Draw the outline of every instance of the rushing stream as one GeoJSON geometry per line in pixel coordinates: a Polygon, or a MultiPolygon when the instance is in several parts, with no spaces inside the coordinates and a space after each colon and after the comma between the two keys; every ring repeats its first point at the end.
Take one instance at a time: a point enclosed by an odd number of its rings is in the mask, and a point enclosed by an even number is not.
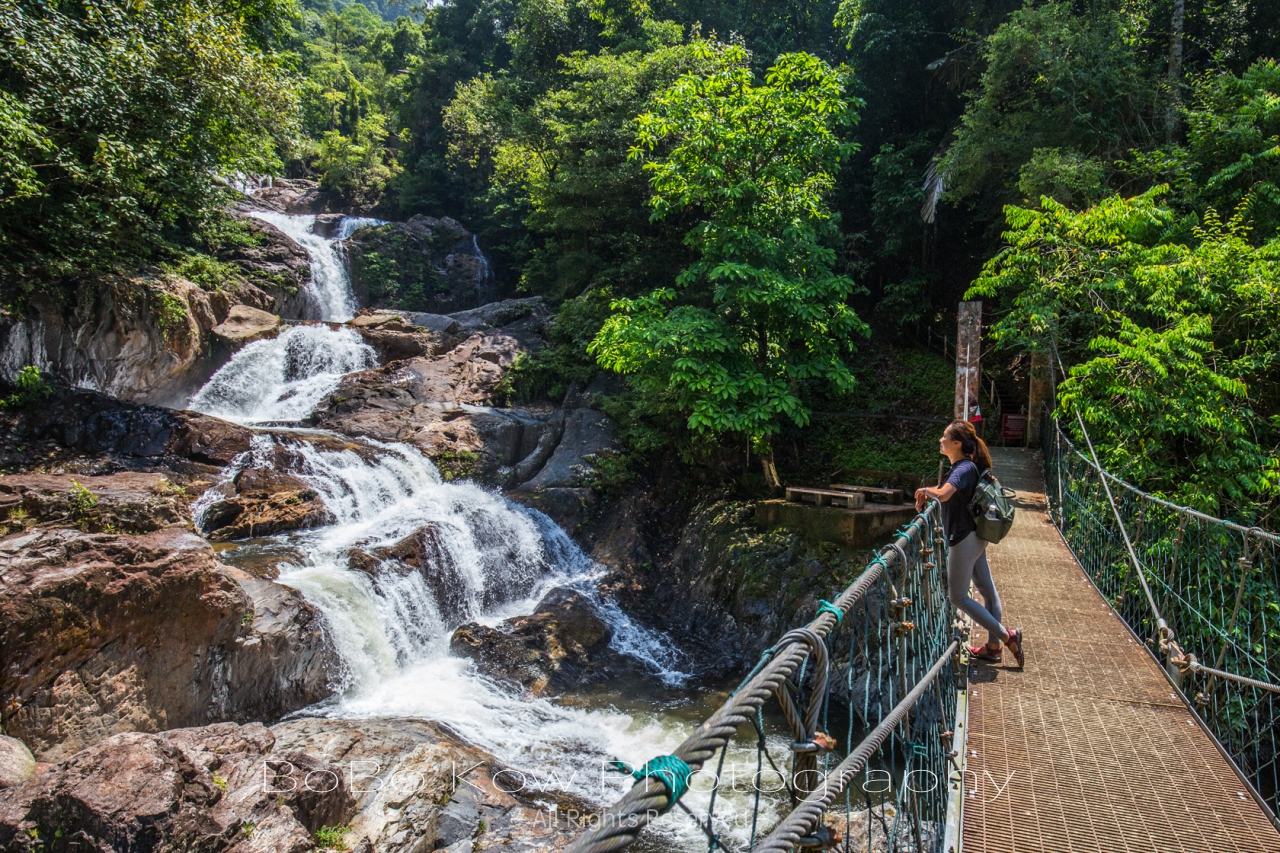
{"type": "MultiPolygon", "coordinates": [[[[661,636],[634,623],[594,586],[602,570],[549,518],[474,484],[445,482],[429,459],[411,446],[370,441],[312,442],[307,430],[263,429],[225,476],[247,467],[272,467],[284,443],[294,471],[319,493],[336,520],[327,526],[250,541],[221,551],[223,560],[248,566],[265,554],[288,555],[278,566],[279,582],[295,588],[326,615],[343,664],[339,696],[304,713],[343,718],[412,717],[439,720],[547,788],[567,791],[597,805],[607,805],[630,785],[629,778],[602,771],[606,760],[619,758],[635,764],[672,749],[718,704],[720,694],[692,691],[679,653],[661,636]],[[448,648],[452,630],[467,620],[493,625],[510,616],[531,612],[542,596],[554,587],[571,587],[586,596],[613,630],[612,649],[635,660],[637,675],[565,703],[526,697],[481,675],[471,661],[453,656],[448,648]],[[388,546],[426,529],[435,544],[431,577],[390,564],[368,573],[349,567],[350,552],[388,546]]],[[[346,373],[376,365],[374,354],[353,330],[300,324],[240,350],[192,399],[189,407],[244,424],[303,420],[346,373]]],[[[259,213],[312,252],[314,285],[330,320],[355,312],[349,279],[332,244],[309,233],[315,217],[259,213]],[[337,260],[318,262],[326,250],[337,260]]],[[[730,821],[723,831],[744,841],[749,831],[751,797],[744,791],[720,793],[716,813],[730,821]]],[[[689,820],[662,821],[655,849],[695,849],[706,841],[689,820]]],[[[753,737],[734,745],[729,759],[751,776],[756,759],[753,737]]],[[[688,803],[705,808],[707,795],[695,781],[688,803]]],[[[212,490],[194,506],[198,523],[216,495],[212,490]]],[[[772,824],[773,797],[767,797],[762,826],[772,824]]]]}
{"type": "Polygon", "coordinates": [[[326,237],[313,233],[316,217],[311,215],[291,215],[258,210],[253,216],[274,226],[307,251],[312,269],[312,281],[306,285],[310,315],[304,319],[343,322],[351,319],[359,307],[354,296],[348,270],[338,242],[346,239],[361,227],[383,224],[381,220],[364,217],[343,217],[334,236],[326,237]]]}

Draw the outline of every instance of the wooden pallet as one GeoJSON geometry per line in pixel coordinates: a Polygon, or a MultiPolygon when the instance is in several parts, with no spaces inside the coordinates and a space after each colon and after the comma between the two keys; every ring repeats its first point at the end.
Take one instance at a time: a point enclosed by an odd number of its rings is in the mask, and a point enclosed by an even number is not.
{"type": "Polygon", "coordinates": [[[818,506],[842,506],[849,509],[861,509],[865,503],[865,496],[857,492],[808,488],[786,487],[786,500],[790,502],[803,503],[812,503],[818,506]]]}
{"type": "Polygon", "coordinates": [[[887,489],[854,485],[840,484],[829,484],[829,489],[836,491],[860,493],[866,496],[869,500],[887,503],[904,503],[904,492],[900,489],[887,489]]]}

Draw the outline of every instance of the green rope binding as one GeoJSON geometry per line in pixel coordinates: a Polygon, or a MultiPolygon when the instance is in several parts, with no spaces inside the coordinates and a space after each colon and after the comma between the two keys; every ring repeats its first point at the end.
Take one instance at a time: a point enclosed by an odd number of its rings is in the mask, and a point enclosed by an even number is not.
{"type": "Polygon", "coordinates": [[[820,615],[823,613],[832,613],[837,619],[837,626],[842,622],[843,612],[838,606],[831,602],[820,598],[818,602],[817,614],[820,615]]]}
{"type": "Polygon", "coordinates": [[[667,811],[687,792],[690,778],[693,772],[686,762],[674,755],[663,755],[651,759],[638,769],[629,769],[627,762],[617,761],[610,762],[610,768],[629,774],[638,782],[648,778],[656,778],[667,788],[669,800],[663,812],[667,811]]]}

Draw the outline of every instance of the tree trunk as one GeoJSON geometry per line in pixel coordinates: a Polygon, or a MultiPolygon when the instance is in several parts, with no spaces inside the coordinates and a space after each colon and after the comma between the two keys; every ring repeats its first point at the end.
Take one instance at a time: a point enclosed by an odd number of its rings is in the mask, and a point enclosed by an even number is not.
{"type": "Polygon", "coordinates": [[[763,472],[765,478],[766,484],[772,493],[776,493],[782,489],[782,485],[778,476],[774,458],[773,446],[769,446],[765,452],[760,454],[763,472]]]}
{"type": "Polygon", "coordinates": [[[1169,89],[1169,99],[1166,115],[1166,124],[1169,143],[1176,143],[1180,129],[1179,109],[1180,105],[1180,89],[1182,74],[1183,42],[1185,0],[1174,0],[1172,16],[1167,78],[1169,89]]]}

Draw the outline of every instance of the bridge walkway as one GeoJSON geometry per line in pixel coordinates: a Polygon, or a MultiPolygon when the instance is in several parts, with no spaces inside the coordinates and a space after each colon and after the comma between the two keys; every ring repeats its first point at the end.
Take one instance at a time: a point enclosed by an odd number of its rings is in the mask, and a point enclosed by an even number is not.
{"type": "Polygon", "coordinates": [[[987,551],[1008,624],[1025,630],[1026,667],[1020,672],[1007,652],[1003,664],[973,663],[969,669],[968,727],[961,853],[1020,853],[1070,851],[1165,853],[1169,851],[1266,853],[1280,850],[1280,835],[1207,733],[1195,722],[1156,662],[1097,591],[1062,540],[1047,513],[1037,452],[993,447],[994,467],[1003,484],[1018,491],[1018,519],[1006,540],[987,551]]]}

